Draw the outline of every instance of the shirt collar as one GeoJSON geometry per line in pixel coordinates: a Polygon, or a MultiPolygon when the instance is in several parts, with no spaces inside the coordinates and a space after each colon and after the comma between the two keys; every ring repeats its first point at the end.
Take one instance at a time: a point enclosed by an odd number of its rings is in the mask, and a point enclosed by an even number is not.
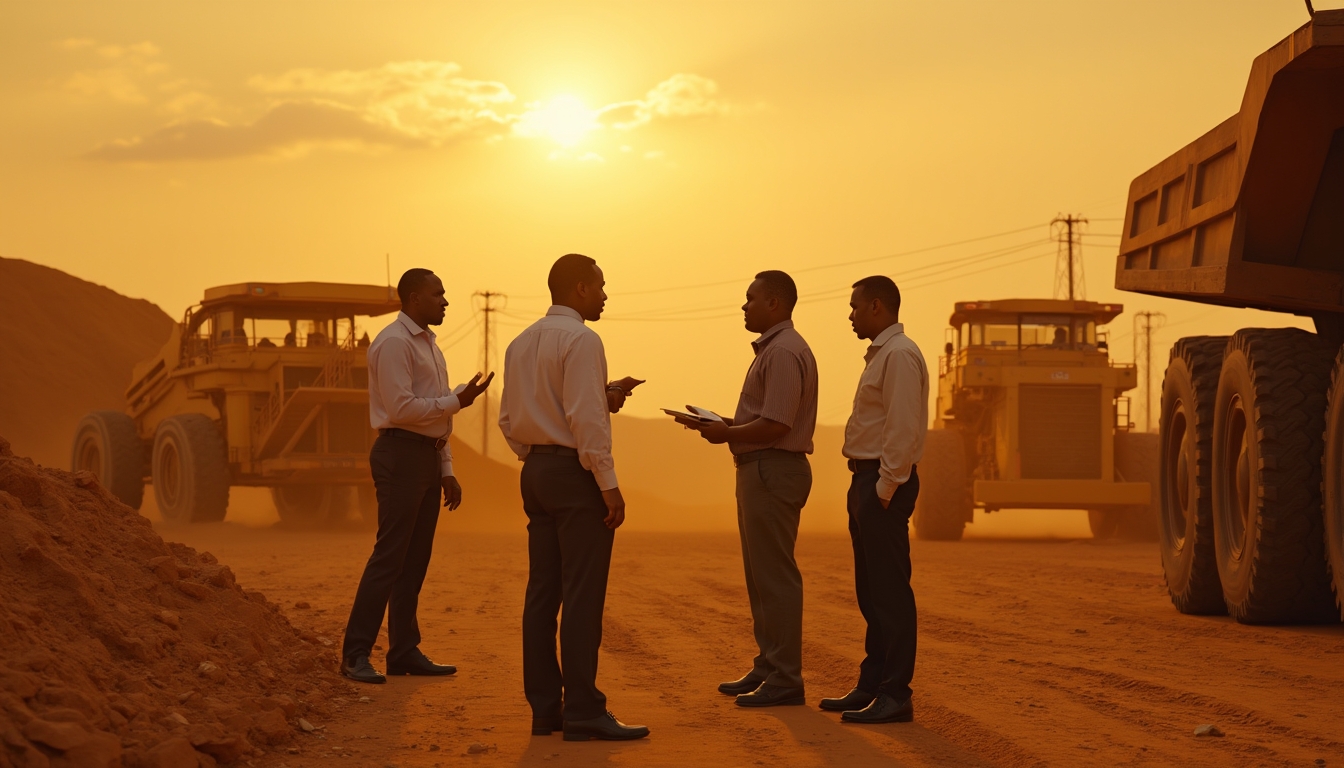
{"type": "Polygon", "coordinates": [[[422,328],[417,324],[402,311],[398,311],[397,319],[412,335],[427,334],[431,340],[436,338],[435,333],[427,328],[422,328]]]}
{"type": "Polygon", "coordinates": [[[883,346],[895,336],[903,333],[903,324],[898,322],[889,326],[880,333],[872,340],[871,347],[878,348],[883,346]]]}
{"type": "Polygon", "coordinates": [[[583,324],[584,320],[579,312],[567,306],[559,305],[552,305],[547,309],[546,316],[553,316],[566,317],[577,321],[583,324]]]}
{"type": "Polygon", "coordinates": [[[758,354],[776,336],[785,329],[792,329],[794,326],[792,320],[785,320],[773,326],[764,332],[755,340],[751,342],[753,349],[758,354]]]}

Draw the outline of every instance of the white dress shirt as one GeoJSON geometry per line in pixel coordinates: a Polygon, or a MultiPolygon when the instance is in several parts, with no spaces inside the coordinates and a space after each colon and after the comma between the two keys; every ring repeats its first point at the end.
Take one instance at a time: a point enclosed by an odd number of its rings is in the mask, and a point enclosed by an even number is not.
{"type": "MultiPolygon", "coordinates": [[[[399,428],[437,439],[449,437],[452,430],[452,416],[462,409],[458,397],[452,393],[444,358],[436,343],[436,335],[426,328],[422,329],[403,312],[399,312],[396,319],[379,333],[368,349],[370,422],[374,429],[399,428]]],[[[446,441],[440,452],[443,476],[453,476],[451,451],[446,441]]]]}
{"type": "Polygon", "coordinates": [[[876,336],[865,355],[866,366],[860,378],[850,418],[846,426],[843,453],[847,458],[862,460],[880,459],[880,475],[877,485],[878,497],[888,502],[899,486],[909,480],[912,468],[921,458],[928,424],[929,378],[923,355],[915,343],[904,333],[902,323],[895,323],[876,336]]]}
{"type": "Polygon", "coordinates": [[[505,354],[504,383],[499,412],[499,425],[508,444],[521,460],[526,457],[532,445],[558,445],[577,449],[581,466],[592,472],[601,491],[618,487],[612,454],[611,424],[606,393],[608,371],[601,337],[585,325],[581,315],[571,308],[555,305],[510,343],[505,354]]]}

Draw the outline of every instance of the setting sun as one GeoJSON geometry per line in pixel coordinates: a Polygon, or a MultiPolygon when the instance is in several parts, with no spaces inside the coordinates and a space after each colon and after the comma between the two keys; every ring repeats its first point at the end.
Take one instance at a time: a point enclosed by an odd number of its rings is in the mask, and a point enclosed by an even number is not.
{"type": "Polygon", "coordinates": [[[518,129],[521,134],[532,136],[545,136],[563,147],[572,147],[579,143],[586,134],[599,126],[596,120],[597,113],[576,97],[568,95],[560,95],[543,104],[539,102],[521,116],[518,129]]]}

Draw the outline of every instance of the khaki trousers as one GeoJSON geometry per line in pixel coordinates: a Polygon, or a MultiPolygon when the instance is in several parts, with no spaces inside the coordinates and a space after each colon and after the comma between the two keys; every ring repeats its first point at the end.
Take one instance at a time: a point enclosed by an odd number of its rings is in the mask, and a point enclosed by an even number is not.
{"type": "Polygon", "coordinates": [[[773,450],[750,453],[737,467],[736,484],[738,519],[747,589],[752,614],[754,635],[759,651],[752,670],[768,684],[792,688],[802,688],[802,632],[803,584],[794,555],[801,511],[810,493],[812,479],[809,462],[804,454],[773,450]]]}

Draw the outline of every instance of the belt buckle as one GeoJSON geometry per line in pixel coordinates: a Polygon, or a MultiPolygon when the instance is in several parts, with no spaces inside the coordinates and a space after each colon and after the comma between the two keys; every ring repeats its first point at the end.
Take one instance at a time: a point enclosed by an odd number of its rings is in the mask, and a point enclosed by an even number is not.
{"type": "Polygon", "coordinates": [[[435,440],[433,446],[436,451],[440,450],[446,445],[448,441],[448,437],[442,437],[435,440]]]}

